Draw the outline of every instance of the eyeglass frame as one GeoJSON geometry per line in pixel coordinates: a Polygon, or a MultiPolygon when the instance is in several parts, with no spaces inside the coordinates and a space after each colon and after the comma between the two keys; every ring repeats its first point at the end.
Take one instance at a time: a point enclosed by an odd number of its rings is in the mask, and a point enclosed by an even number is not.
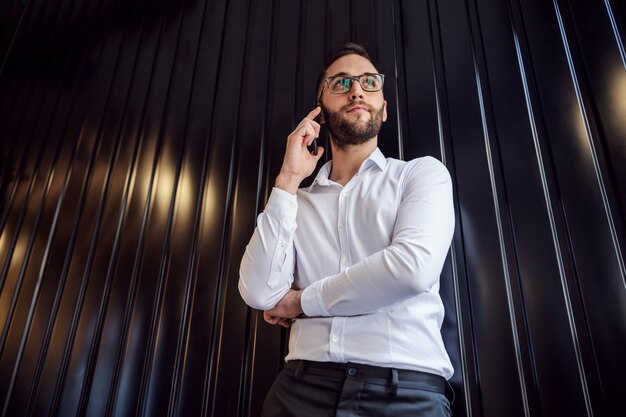
{"type": "MultiPolygon", "coordinates": [[[[355,76],[339,74],[329,77],[325,77],[323,80],[328,90],[331,94],[338,95],[345,94],[351,91],[354,81],[358,82],[362,90],[368,92],[373,92],[382,91],[384,84],[384,79],[385,75],[381,73],[365,73],[355,76]],[[341,77],[346,78],[352,80],[349,88],[345,92],[337,93],[333,92],[330,87],[329,81],[337,77],[341,77]],[[361,83],[359,79],[364,76],[381,76],[381,87],[376,90],[366,90],[361,83]]],[[[320,100],[323,93],[323,88],[320,94],[320,100]]]]}

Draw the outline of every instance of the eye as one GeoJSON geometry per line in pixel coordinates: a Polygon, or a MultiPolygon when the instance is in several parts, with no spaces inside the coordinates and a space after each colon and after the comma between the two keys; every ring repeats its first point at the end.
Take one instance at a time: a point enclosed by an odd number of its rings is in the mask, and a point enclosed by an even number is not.
{"type": "Polygon", "coordinates": [[[352,79],[345,77],[338,76],[340,77],[335,77],[330,80],[329,81],[329,87],[332,92],[344,92],[350,90],[351,80],[352,79]]]}
{"type": "Polygon", "coordinates": [[[376,75],[363,75],[360,81],[364,89],[372,90],[376,90],[380,88],[381,84],[380,77],[376,75]]]}

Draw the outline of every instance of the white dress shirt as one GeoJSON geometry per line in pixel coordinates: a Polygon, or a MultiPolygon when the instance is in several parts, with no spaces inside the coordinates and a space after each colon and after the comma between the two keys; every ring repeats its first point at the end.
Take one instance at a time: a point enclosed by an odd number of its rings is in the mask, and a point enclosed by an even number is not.
{"type": "Polygon", "coordinates": [[[287,360],[300,359],[325,362],[354,362],[428,372],[450,379],[453,370],[440,334],[444,310],[439,294],[439,277],[453,236],[454,218],[451,179],[445,166],[430,156],[406,162],[386,157],[377,148],[362,164],[357,174],[343,187],[329,179],[332,161],[323,166],[310,187],[298,190],[297,196],[274,187],[263,213],[258,216],[256,228],[242,260],[240,271],[239,290],[245,302],[251,307],[262,310],[271,309],[290,288],[303,289],[301,302],[306,318],[296,319],[291,327],[287,360]]]}

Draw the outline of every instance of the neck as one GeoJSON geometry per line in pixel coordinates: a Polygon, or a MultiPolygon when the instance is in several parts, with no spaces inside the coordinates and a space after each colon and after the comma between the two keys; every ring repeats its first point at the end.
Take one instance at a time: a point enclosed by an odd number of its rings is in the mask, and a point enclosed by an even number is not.
{"type": "Polygon", "coordinates": [[[337,148],[331,140],[332,152],[332,167],[329,179],[343,186],[347,184],[358,171],[362,164],[367,158],[377,147],[377,136],[362,144],[350,146],[344,149],[337,148]]]}

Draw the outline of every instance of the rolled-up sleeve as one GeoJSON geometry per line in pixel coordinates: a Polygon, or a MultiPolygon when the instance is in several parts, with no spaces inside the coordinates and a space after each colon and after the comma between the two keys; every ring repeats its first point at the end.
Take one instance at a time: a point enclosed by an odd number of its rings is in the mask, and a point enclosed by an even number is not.
{"type": "Polygon", "coordinates": [[[263,213],[258,216],[256,228],[250,241],[246,248],[240,267],[240,274],[238,286],[241,295],[246,304],[255,309],[265,310],[273,308],[289,289],[293,283],[294,259],[294,250],[293,239],[296,228],[297,202],[297,196],[274,187],[263,213]]]}

